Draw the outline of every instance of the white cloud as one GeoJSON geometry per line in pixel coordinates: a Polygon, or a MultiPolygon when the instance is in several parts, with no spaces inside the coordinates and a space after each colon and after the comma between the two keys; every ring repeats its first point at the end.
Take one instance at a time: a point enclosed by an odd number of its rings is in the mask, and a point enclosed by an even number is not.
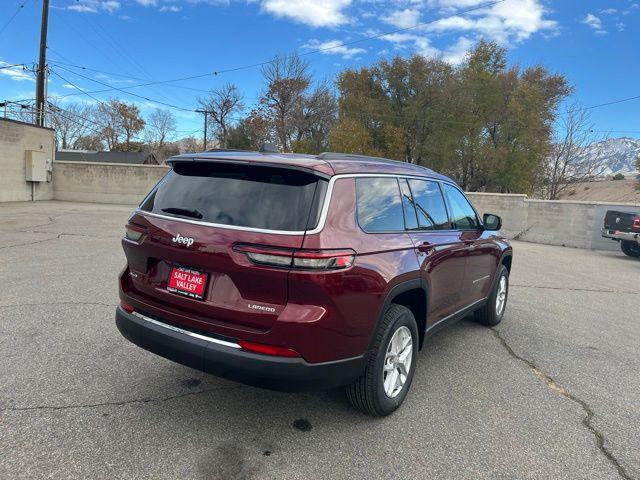
{"type": "Polygon", "coordinates": [[[624,31],[626,27],[625,23],[621,22],[617,22],[619,23],[616,23],[616,29],[620,32],[624,31]]]}
{"type": "Polygon", "coordinates": [[[458,39],[456,43],[448,47],[443,53],[443,59],[447,61],[452,64],[457,65],[463,62],[466,56],[467,52],[471,49],[475,42],[463,36],[458,39]]]}
{"type": "Polygon", "coordinates": [[[109,0],[104,2],[103,2],[101,6],[102,8],[110,13],[112,13],[118,10],[121,6],[120,2],[119,2],[115,0],[109,0]]]}
{"type": "Polygon", "coordinates": [[[361,53],[365,53],[367,51],[362,48],[350,48],[337,40],[329,40],[321,43],[318,39],[312,39],[302,47],[311,50],[320,50],[320,53],[325,54],[334,54],[341,55],[345,59],[349,59],[361,53]]]}
{"type": "Polygon", "coordinates": [[[293,0],[262,0],[261,4],[263,11],[274,15],[280,18],[288,18],[300,23],[315,27],[335,27],[346,23],[350,20],[344,12],[351,4],[353,0],[315,0],[311,1],[293,0]]]}
{"type": "Polygon", "coordinates": [[[607,8],[609,9],[604,9],[600,10],[600,13],[603,14],[608,15],[612,15],[617,13],[617,9],[613,8],[607,8]]]}
{"type": "Polygon", "coordinates": [[[419,10],[407,8],[408,9],[394,11],[390,13],[390,14],[380,18],[383,22],[390,24],[399,28],[405,28],[414,26],[419,23],[420,15],[419,10]]]}
{"type": "MultiPolygon", "coordinates": [[[[539,31],[555,31],[558,27],[557,22],[548,18],[548,12],[540,0],[505,0],[504,2],[470,12],[463,16],[454,16],[445,18],[427,26],[425,30],[436,32],[465,31],[488,37],[501,43],[519,42],[527,39],[539,31]]],[[[429,0],[430,4],[448,10],[459,8],[469,8],[483,4],[486,2],[475,0],[429,0]]]]}
{"type": "Polygon", "coordinates": [[[608,33],[602,28],[602,23],[600,18],[590,13],[589,12],[581,22],[582,23],[587,25],[593,29],[596,34],[604,34],[608,33]]]}
{"type": "Polygon", "coordinates": [[[393,43],[396,50],[404,48],[408,43],[413,45],[414,50],[418,53],[426,57],[430,57],[439,55],[439,50],[431,45],[430,40],[428,37],[412,33],[394,33],[383,36],[383,39],[393,43]]]}
{"type": "Polygon", "coordinates": [[[82,0],[81,2],[70,5],[66,7],[66,9],[80,13],[96,13],[100,10],[106,11],[109,13],[113,13],[121,8],[121,4],[118,0],[108,0],[104,1],[94,0],[82,0]]]}
{"type": "Polygon", "coordinates": [[[135,0],[137,3],[145,7],[158,5],[157,4],[157,0],[135,0]]]}
{"type": "Polygon", "coordinates": [[[96,13],[97,11],[97,6],[96,6],[89,4],[85,4],[77,3],[79,4],[74,4],[67,7],[68,10],[75,11],[81,13],[96,13]]]}
{"type": "MultiPolygon", "coordinates": [[[[0,69],[0,75],[8,76],[11,80],[18,81],[28,81],[35,82],[34,78],[26,71],[20,65],[15,67],[11,67],[0,69]]],[[[0,60],[0,68],[11,64],[0,60]]]]}
{"type": "Polygon", "coordinates": [[[178,6],[174,5],[169,5],[167,6],[163,6],[160,8],[160,12],[177,12],[181,11],[182,8],[178,6]]]}

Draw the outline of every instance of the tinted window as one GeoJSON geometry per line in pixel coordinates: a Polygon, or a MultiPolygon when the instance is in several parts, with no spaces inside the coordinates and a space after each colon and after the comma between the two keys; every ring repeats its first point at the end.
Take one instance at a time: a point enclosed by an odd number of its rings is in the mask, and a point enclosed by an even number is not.
{"type": "Polygon", "coordinates": [[[447,197],[452,219],[454,222],[456,229],[474,229],[478,228],[478,221],[474,210],[464,195],[456,188],[445,184],[444,187],[445,193],[447,197]]]}
{"type": "Polygon", "coordinates": [[[356,181],[358,222],[362,229],[368,232],[377,232],[404,231],[404,223],[402,205],[397,178],[357,178],[356,181]]]}
{"type": "Polygon", "coordinates": [[[399,179],[400,189],[401,193],[404,212],[405,222],[405,228],[409,230],[414,230],[418,229],[418,224],[416,214],[416,210],[414,204],[414,200],[406,179],[399,179]]]}
{"type": "Polygon", "coordinates": [[[140,208],[153,213],[219,224],[272,230],[305,231],[309,220],[309,228],[316,227],[327,182],[311,174],[299,171],[266,167],[199,162],[191,163],[178,162],[157,187],[145,200],[140,208]]]}
{"type": "Polygon", "coordinates": [[[435,230],[449,229],[450,227],[447,212],[442,194],[438,182],[423,180],[415,180],[411,179],[409,182],[416,207],[419,225],[420,229],[435,230]]]}

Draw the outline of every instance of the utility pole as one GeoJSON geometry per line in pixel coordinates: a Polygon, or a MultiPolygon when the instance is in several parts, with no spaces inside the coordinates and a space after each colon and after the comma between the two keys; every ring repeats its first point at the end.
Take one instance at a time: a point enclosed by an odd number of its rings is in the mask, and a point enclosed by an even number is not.
{"type": "Polygon", "coordinates": [[[207,149],[207,122],[208,114],[209,112],[205,110],[196,110],[197,113],[203,113],[204,115],[204,131],[203,146],[203,150],[206,151],[207,149]]]}
{"type": "Polygon", "coordinates": [[[41,21],[40,49],[39,54],[39,60],[37,68],[36,102],[36,124],[44,127],[46,98],[45,88],[46,82],[46,54],[47,36],[48,22],[49,0],[43,0],[43,5],[41,21]]]}

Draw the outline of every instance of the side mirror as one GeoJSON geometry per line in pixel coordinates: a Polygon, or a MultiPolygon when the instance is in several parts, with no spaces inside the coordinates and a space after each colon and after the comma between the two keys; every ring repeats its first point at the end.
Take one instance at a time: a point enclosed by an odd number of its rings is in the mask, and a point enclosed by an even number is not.
{"type": "Polygon", "coordinates": [[[485,230],[494,231],[499,231],[502,226],[502,220],[498,215],[486,213],[483,216],[483,222],[485,230]]]}

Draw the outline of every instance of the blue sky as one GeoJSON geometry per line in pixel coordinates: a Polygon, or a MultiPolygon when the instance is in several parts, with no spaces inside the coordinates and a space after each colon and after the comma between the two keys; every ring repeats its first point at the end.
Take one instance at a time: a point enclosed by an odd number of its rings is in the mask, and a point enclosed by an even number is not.
{"type": "MultiPolygon", "coordinates": [[[[115,0],[51,0],[49,27],[49,60],[53,69],[48,88],[51,97],[80,93],[71,84],[88,91],[105,90],[104,84],[121,88],[140,83],[190,76],[264,61],[276,54],[299,53],[361,39],[365,37],[434,20],[433,24],[307,56],[316,80],[333,80],[341,68],[366,66],[382,58],[415,53],[441,56],[452,62],[460,62],[465,50],[481,37],[496,40],[508,48],[510,63],[525,66],[541,63],[554,72],[564,73],[577,90],[572,101],[589,106],[640,95],[640,0],[504,0],[498,4],[463,14],[464,10],[488,3],[480,0],[115,0]],[[77,69],[68,63],[109,73],[77,69]]],[[[0,65],[36,61],[38,53],[41,0],[0,0],[0,30],[24,2],[24,6],[0,34],[0,65]]],[[[225,82],[235,83],[243,93],[248,106],[255,102],[262,86],[259,67],[172,84],[182,86],[156,85],[128,90],[139,95],[190,110],[196,108],[196,97],[225,82]]],[[[609,137],[626,136],[640,138],[640,99],[590,110],[596,130],[610,131],[609,137]]],[[[32,73],[7,68],[0,70],[0,99],[26,99],[36,96],[32,73]]],[[[201,128],[201,118],[193,112],[174,109],[181,136],[201,128]]],[[[100,101],[114,96],[138,103],[145,115],[158,104],[117,91],[91,94],[100,101]]],[[[83,93],[58,99],[61,105],[70,101],[96,102],[83,93]]]]}

